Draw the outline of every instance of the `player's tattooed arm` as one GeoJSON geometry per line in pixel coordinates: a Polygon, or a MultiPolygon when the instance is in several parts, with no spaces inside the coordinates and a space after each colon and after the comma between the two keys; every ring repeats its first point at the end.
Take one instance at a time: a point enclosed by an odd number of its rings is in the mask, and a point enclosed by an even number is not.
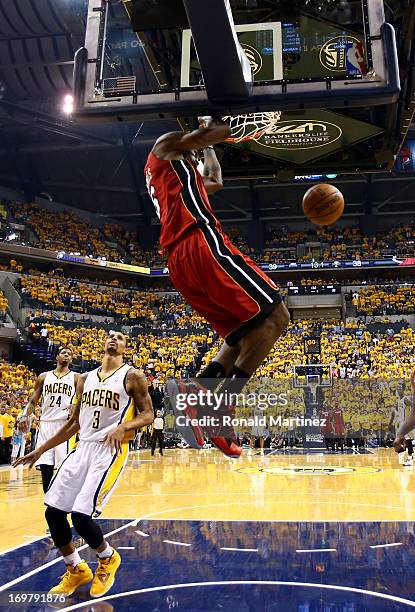
{"type": "Polygon", "coordinates": [[[154,412],[151,398],[148,391],[148,384],[145,375],[140,371],[132,367],[127,374],[126,381],[126,388],[127,392],[134,402],[136,409],[140,413],[131,420],[120,424],[116,429],[105,437],[104,444],[117,453],[121,452],[121,448],[125,435],[129,432],[136,430],[152,423],[154,419],[154,412]]]}
{"type": "Polygon", "coordinates": [[[223,187],[221,167],[219,163],[213,146],[209,147],[205,147],[203,151],[204,158],[203,179],[205,188],[208,194],[214,193],[223,187]]]}
{"type": "Polygon", "coordinates": [[[182,154],[187,151],[196,150],[200,150],[210,146],[224,141],[232,134],[229,125],[221,120],[209,118],[204,127],[198,129],[188,133],[178,132],[172,132],[162,135],[156,142],[153,148],[153,154],[160,159],[175,159],[182,158],[182,154]]]}
{"type": "Polygon", "coordinates": [[[135,418],[130,421],[125,423],[125,431],[129,431],[141,428],[152,423],[154,419],[154,412],[151,398],[148,391],[148,383],[144,373],[136,369],[132,369],[127,373],[126,388],[131,398],[132,398],[139,413],[135,418]]]}
{"type": "Polygon", "coordinates": [[[86,374],[79,378],[76,390],[76,395],[77,399],[76,403],[73,407],[72,413],[70,418],[57,433],[48,440],[42,445],[30,453],[19,459],[13,463],[14,467],[21,464],[28,464],[31,468],[41,456],[46,451],[57,446],[62,443],[68,440],[79,431],[79,416],[83,390],[86,374]]]}

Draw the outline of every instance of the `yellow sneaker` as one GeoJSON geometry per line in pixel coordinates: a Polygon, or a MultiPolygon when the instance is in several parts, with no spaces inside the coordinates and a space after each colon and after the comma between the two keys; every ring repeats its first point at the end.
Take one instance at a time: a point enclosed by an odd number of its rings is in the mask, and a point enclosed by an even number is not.
{"type": "Polygon", "coordinates": [[[114,548],[111,557],[99,559],[99,564],[94,576],[90,591],[91,597],[100,597],[107,593],[113,587],[116,572],[121,563],[121,558],[118,552],[114,548]]]}
{"type": "Polygon", "coordinates": [[[85,561],[81,561],[76,567],[67,564],[67,571],[61,577],[61,582],[50,590],[49,593],[54,594],[63,594],[66,596],[70,596],[81,586],[89,582],[93,579],[93,572],[85,561]]]}

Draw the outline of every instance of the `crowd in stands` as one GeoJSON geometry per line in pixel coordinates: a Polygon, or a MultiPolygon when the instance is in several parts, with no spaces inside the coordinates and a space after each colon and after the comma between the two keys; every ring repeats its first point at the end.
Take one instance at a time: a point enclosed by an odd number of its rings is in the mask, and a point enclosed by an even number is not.
{"type": "MultiPolygon", "coordinates": [[[[60,267],[49,268],[45,271],[12,258],[8,263],[0,263],[0,271],[9,271],[25,275],[49,278],[59,278],[64,282],[73,280],[91,283],[96,285],[113,287],[136,291],[139,290],[137,286],[139,281],[126,277],[126,281],[123,276],[112,277],[111,280],[97,279],[91,274],[86,280],[85,275],[77,276],[76,269],[71,269],[69,275],[60,267]]],[[[294,285],[309,286],[335,285],[340,284],[344,286],[385,285],[402,284],[403,280],[398,276],[398,270],[390,270],[379,276],[375,276],[371,273],[364,277],[360,275],[347,278],[339,278],[324,276],[318,276],[315,272],[299,278],[294,278],[289,274],[280,275],[278,285],[283,289],[294,285]]],[[[147,286],[144,291],[151,292],[168,292],[175,291],[174,287],[169,284],[169,278],[165,277],[157,282],[153,277],[151,286],[147,286]]]]}
{"type": "Polygon", "coordinates": [[[379,315],[415,314],[415,285],[404,286],[390,285],[378,286],[374,285],[359,289],[360,290],[352,293],[352,304],[355,306],[357,315],[370,315],[374,316],[379,315]]]}
{"type": "Polygon", "coordinates": [[[13,215],[18,223],[28,225],[37,238],[33,246],[43,249],[95,257],[105,257],[106,259],[118,261],[121,257],[120,252],[115,248],[104,242],[104,236],[97,227],[88,222],[85,218],[68,211],[57,211],[52,214],[36,203],[11,203],[10,207],[13,215]]]}
{"type": "MultiPolygon", "coordinates": [[[[45,347],[53,358],[59,346],[69,346],[73,352],[75,365],[84,371],[95,367],[101,358],[107,330],[102,327],[83,324],[69,326],[58,323],[58,317],[67,319],[75,315],[107,317],[107,322],[150,328],[155,333],[140,333],[129,339],[127,359],[145,372],[156,391],[172,376],[194,376],[215,354],[221,344],[204,321],[176,294],[160,294],[155,289],[143,291],[123,284],[119,277],[109,282],[64,277],[63,270],[50,270],[48,274],[25,266],[14,259],[0,268],[21,273],[15,287],[22,296],[24,305],[36,309],[29,321],[29,339],[45,347]],[[187,331],[183,336],[174,332],[187,331]]],[[[386,333],[369,330],[363,320],[346,323],[325,320],[320,322],[300,321],[291,324],[255,374],[267,386],[267,379],[278,382],[280,391],[289,393],[290,401],[283,416],[296,416],[304,410],[304,392],[292,389],[293,366],[305,363],[303,338],[317,331],[321,336],[321,362],[333,365],[334,387],[324,393],[324,406],[328,409],[340,408],[344,413],[347,432],[374,432],[387,429],[397,397],[415,366],[415,332],[408,325],[397,331],[392,328],[386,333]]],[[[321,242],[319,258],[327,259],[382,257],[386,254],[414,255],[415,225],[407,224],[377,233],[376,237],[363,236],[357,228],[324,228],[292,233],[286,226],[266,228],[265,248],[261,253],[250,248],[242,232],[235,229],[230,232],[231,238],[242,251],[261,261],[306,261],[315,255],[315,246],[306,247],[301,256],[297,245],[321,242]]],[[[15,204],[10,207],[16,220],[29,226],[35,235],[38,247],[118,260],[125,257],[128,262],[153,266],[165,265],[165,259],[156,248],[150,252],[143,251],[132,232],[112,222],[100,230],[72,212],[58,212],[52,216],[37,204],[15,204]],[[109,243],[121,245],[117,249],[109,243]]],[[[342,280],[342,284],[368,284],[349,293],[358,317],[415,314],[415,285],[384,284],[382,278],[365,280],[360,279],[342,280]]],[[[27,401],[33,389],[35,374],[22,364],[14,365],[0,360],[0,424],[8,418],[5,431],[9,432],[16,414],[27,401]]],[[[298,281],[286,281],[286,285],[320,285],[339,282],[334,279],[305,277],[298,281]]],[[[5,316],[9,304],[0,290],[0,319],[5,316]]]]}
{"type": "MultiPolygon", "coordinates": [[[[126,354],[126,358],[137,367],[142,368],[152,380],[156,379],[157,384],[164,384],[170,376],[181,376],[186,377],[197,372],[201,363],[201,355],[210,347],[214,340],[213,333],[189,333],[185,335],[170,335],[140,334],[130,339],[126,354]]],[[[102,359],[105,343],[108,333],[104,328],[78,326],[70,328],[52,323],[46,322],[41,326],[36,326],[32,332],[32,340],[37,341],[47,347],[52,356],[56,354],[60,346],[67,346],[72,350],[74,363],[81,365],[83,369],[93,368],[102,359]]]]}
{"type": "MultiPolygon", "coordinates": [[[[164,330],[185,329],[200,329],[208,327],[206,321],[191,309],[177,293],[163,293],[125,289],[96,282],[88,282],[56,276],[40,275],[33,270],[31,275],[21,275],[15,285],[16,289],[21,293],[25,305],[31,308],[46,309],[60,313],[104,316],[121,324],[147,327],[164,330]]],[[[415,285],[409,284],[400,286],[392,284],[379,286],[370,285],[351,291],[346,296],[355,307],[357,316],[396,315],[415,313],[415,285]]],[[[329,282],[322,279],[302,278],[300,282],[301,286],[320,285],[329,282]]],[[[281,286],[281,292],[285,297],[287,289],[281,286]]],[[[62,316],[67,320],[74,320],[73,316],[62,316]]],[[[293,285],[293,281],[288,281],[287,286],[293,285]]],[[[2,302],[0,293],[0,314],[2,302]]],[[[3,305],[7,308],[7,299],[3,305]]]]}
{"type": "MultiPolygon", "coordinates": [[[[415,367],[415,332],[409,325],[395,332],[392,327],[387,333],[370,332],[363,322],[348,322],[346,327],[341,321],[331,322],[320,322],[321,330],[321,363],[333,364],[333,376],[338,379],[358,380],[362,381],[375,379],[396,380],[405,380],[415,367]]],[[[220,345],[212,332],[179,335],[163,333],[159,334],[139,334],[136,338],[132,338],[128,351],[128,357],[141,367],[153,374],[158,373],[162,381],[191,365],[200,352],[204,353],[203,363],[208,363],[214,356],[220,345]]],[[[286,332],[275,345],[267,358],[257,371],[256,376],[263,378],[292,380],[294,366],[307,362],[304,352],[303,338],[315,332],[314,324],[306,320],[291,323],[286,332]]],[[[38,327],[33,336],[34,340],[43,338],[42,329],[47,329],[44,339],[50,343],[50,350],[53,354],[60,345],[67,345],[72,349],[76,360],[86,362],[99,361],[107,332],[101,327],[67,327],[46,321],[40,330],[38,327]]]]}
{"type": "Polygon", "coordinates": [[[30,396],[33,393],[36,377],[35,373],[27,368],[23,363],[17,364],[9,363],[3,355],[0,359],[0,426],[1,430],[0,441],[0,463],[9,463],[11,453],[12,441],[16,420],[21,411],[27,403],[30,396]]]}
{"type": "MultiPolygon", "coordinates": [[[[320,333],[322,348],[320,362],[332,365],[333,388],[324,391],[323,408],[330,411],[341,410],[344,420],[344,435],[376,438],[383,439],[393,426],[393,412],[396,407],[398,394],[404,389],[410,394],[409,375],[415,367],[415,355],[413,349],[415,341],[415,331],[408,326],[395,333],[391,327],[390,333],[370,332],[362,321],[345,324],[338,321],[321,321],[313,322],[302,320],[289,325],[287,332],[281,337],[246,389],[247,392],[285,394],[288,399],[288,405],[268,407],[267,414],[280,415],[284,418],[295,417],[304,413],[305,403],[303,391],[292,387],[294,367],[305,363],[303,338],[311,334],[320,333]]],[[[153,392],[159,391],[163,398],[162,387],[171,376],[182,377],[194,376],[216,353],[221,343],[213,333],[205,334],[168,335],[142,334],[129,340],[127,359],[137,367],[142,368],[152,385],[153,392]]],[[[77,327],[70,329],[51,323],[45,323],[37,333],[39,343],[48,343],[51,355],[56,354],[58,347],[62,345],[71,347],[74,355],[74,365],[86,370],[94,368],[101,358],[107,331],[101,328],[77,327]]],[[[238,406],[238,416],[252,417],[252,406],[238,406]]],[[[292,427],[283,424],[278,430],[282,436],[292,435],[292,427]]],[[[236,429],[243,434],[242,426],[236,429]]],[[[162,407],[161,398],[157,406],[162,407]]]]}
{"type": "MultiPolygon", "coordinates": [[[[246,235],[238,228],[228,229],[225,225],[224,230],[240,250],[249,255],[255,260],[267,263],[307,262],[313,259],[321,260],[360,259],[415,255],[415,224],[411,222],[378,231],[375,236],[364,236],[357,226],[334,226],[327,228],[311,227],[307,230],[293,231],[286,225],[270,226],[266,228],[263,249],[259,251],[249,246],[246,235]]],[[[164,267],[167,261],[166,256],[162,254],[157,246],[148,251],[142,250],[135,232],[114,222],[108,223],[101,230],[73,211],[57,211],[52,215],[38,204],[19,203],[13,202],[8,205],[16,221],[29,227],[37,237],[34,246],[46,249],[107,259],[152,267],[164,267]]]]}
{"type": "MultiPolygon", "coordinates": [[[[396,333],[392,330],[390,334],[371,333],[363,322],[348,322],[346,327],[341,321],[323,321],[318,324],[321,341],[321,363],[332,364],[334,378],[367,380],[372,379],[393,379],[406,380],[415,366],[415,331],[408,326],[396,333]]],[[[293,374],[293,366],[308,363],[304,351],[304,337],[311,335],[315,332],[315,322],[304,320],[289,324],[286,332],[277,342],[266,359],[255,374],[259,377],[278,379],[291,378],[293,374]]],[[[202,362],[207,363],[212,359],[220,344],[218,341],[205,355],[202,362]]]]}
{"type": "MultiPolygon", "coordinates": [[[[413,256],[415,252],[415,223],[413,222],[377,231],[375,236],[364,236],[357,227],[350,226],[342,227],[336,226],[316,228],[311,228],[307,231],[297,232],[290,232],[287,226],[266,229],[265,245],[267,250],[289,247],[293,248],[300,244],[315,243],[321,243],[322,249],[320,257],[325,260],[380,258],[387,255],[406,255],[413,256]]],[[[306,255],[299,257],[299,261],[308,261],[314,255],[310,247],[306,255]]]]}
{"type": "Polygon", "coordinates": [[[163,267],[167,265],[167,256],[162,254],[160,250],[157,246],[150,250],[144,251],[140,246],[135,235],[135,233],[115,223],[108,223],[103,227],[103,232],[106,237],[120,244],[126,252],[129,263],[133,265],[144,265],[148,267],[163,267]]]}
{"type": "MultiPolygon", "coordinates": [[[[324,407],[330,410],[342,409],[347,433],[359,432],[381,438],[388,429],[398,393],[407,384],[409,373],[415,368],[415,331],[408,326],[396,331],[392,328],[384,333],[369,330],[362,321],[343,323],[339,321],[313,321],[301,320],[290,324],[285,334],[280,338],[265,361],[256,372],[256,378],[249,388],[258,391],[257,380],[262,392],[272,391],[276,383],[279,391],[288,394],[289,402],[280,414],[284,417],[303,415],[305,402],[302,390],[292,388],[294,366],[306,363],[303,338],[319,332],[321,339],[321,363],[332,364],[334,387],[324,392],[324,407]]],[[[172,376],[193,377],[216,353],[220,345],[219,339],[211,332],[179,334],[165,332],[140,334],[130,338],[126,356],[130,363],[144,370],[154,390],[159,390],[172,376]]],[[[47,346],[52,358],[60,346],[71,347],[74,357],[74,366],[86,371],[95,368],[102,357],[107,331],[99,327],[75,326],[71,328],[45,321],[42,326],[34,328],[33,340],[40,345],[47,346]]],[[[24,405],[33,389],[35,377],[24,365],[13,365],[2,362],[0,368],[0,404],[11,417],[24,405]]],[[[288,435],[290,428],[283,425],[281,432],[288,435]]],[[[246,416],[243,408],[241,415],[246,416]]]]}
{"type": "Polygon", "coordinates": [[[281,263],[294,261],[302,263],[315,259],[321,261],[340,260],[344,259],[355,260],[386,257],[394,255],[401,256],[415,256],[415,223],[408,223],[376,232],[376,236],[364,236],[357,227],[340,227],[336,226],[319,228],[310,227],[307,231],[292,231],[285,225],[267,228],[265,234],[264,248],[260,251],[249,247],[246,236],[236,227],[229,231],[229,235],[238,248],[256,261],[268,263],[281,263]]]}
{"type": "Polygon", "coordinates": [[[177,294],[165,295],[149,292],[127,290],[70,279],[42,276],[26,276],[22,275],[15,286],[23,296],[25,303],[31,307],[46,307],[53,310],[113,317],[121,323],[164,330],[173,329],[206,328],[206,321],[191,309],[177,294]]]}
{"type": "Polygon", "coordinates": [[[8,308],[8,301],[5,295],[4,295],[3,291],[0,290],[0,321],[4,321],[5,320],[8,308]]]}

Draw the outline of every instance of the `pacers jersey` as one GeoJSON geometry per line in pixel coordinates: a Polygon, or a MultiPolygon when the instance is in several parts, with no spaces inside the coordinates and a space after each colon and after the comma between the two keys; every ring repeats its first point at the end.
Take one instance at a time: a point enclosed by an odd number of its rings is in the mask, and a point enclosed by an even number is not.
{"type": "Polygon", "coordinates": [[[169,252],[193,229],[209,226],[212,231],[219,231],[222,235],[222,230],[219,222],[213,213],[203,181],[202,176],[193,162],[187,159],[181,160],[160,160],[150,151],[144,171],[146,179],[147,188],[161,223],[160,245],[169,252]]]}
{"type": "Polygon", "coordinates": [[[86,377],[81,401],[79,421],[80,425],[80,441],[103,441],[107,434],[114,431],[121,422],[130,420],[135,416],[134,402],[127,393],[125,386],[126,375],[132,366],[125,364],[105,378],[101,377],[101,367],[89,372],[86,377]]]}
{"type": "Polygon", "coordinates": [[[68,409],[75,397],[75,376],[74,372],[70,371],[64,376],[58,377],[53,370],[46,373],[43,386],[41,414],[40,421],[50,421],[67,420],[69,415],[68,409]]]}

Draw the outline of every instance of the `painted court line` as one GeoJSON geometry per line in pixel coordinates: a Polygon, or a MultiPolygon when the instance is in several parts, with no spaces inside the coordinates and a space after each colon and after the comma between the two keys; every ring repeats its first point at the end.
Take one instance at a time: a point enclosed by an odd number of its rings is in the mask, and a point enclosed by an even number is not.
{"type": "Polygon", "coordinates": [[[193,545],[189,543],[187,543],[165,539],[163,542],[166,543],[179,546],[191,547],[193,545]]]}
{"type": "MultiPolygon", "coordinates": [[[[154,519],[154,517],[160,517],[161,521],[167,519],[162,519],[161,515],[174,512],[207,508],[229,506],[238,506],[250,504],[250,501],[243,502],[239,501],[237,502],[223,503],[187,506],[183,507],[171,508],[149,513],[110,532],[104,535],[108,537],[131,526],[135,527],[142,521],[154,519]]],[[[0,585],[0,592],[7,590],[8,588],[17,584],[47,568],[61,561],[62,557],[57,558],[27,573],[23,574],[19,577],[3,585],[0,585]]],[[[386,508],[384,507],[406,510],[414,513],[414,508],[404,508],[400,507],[369,504],[338,503],[337,505],[356,505],[366,507],[377,507],[386,508]]],[[[196,521],[200,519],[186,517],[186,520],[192,520],[196,521]]],[[[77,550],[82,550],[88,547],[86,544],[81,547],[77,550]]],[[[275,504],[280,502],[267,501],[270,505],[275,504]]],[[[368,522],[366,521],[349,521],[346,522],[368,522]]],[[[331,501],[321,503],[334,504],[331,501]]],[[[274,522],[288,522],[283,520],[274,522]]],[[[292,503],[292,501],[288,501],[284,503],[292,503]]],[[[302,521],[305,522],[314,522],[312,521],[302,521]]],[[[415,607],[415,602],[412,606],[415,607]]],[[[407,601],[401,600],[405,603],[407,601]]]]}
{"type": "Polygon", "coordinates": [[[34,539],[32,541],[28,542],[12,547],[0,552],[0,556],[4,555],[10,552],[12,552],[26,546],[30,546],[30,545],[47,537],[46,535],[42,536],[33,536],[34,539]]]}
{"type": "MultiPolygon", "coordinates": [[[[415,601],[408,600],[403,598],[387,594],[351,587],[323,584],[280,581],[269,581],[248,580],[244,581],[225,581],[203,582],[166,585],[141,589],[110,595],[104,597],[78,603],[65,608],[61,608],[60,612],[70,612],[82,608],[86,609],[88,604],[96,604],[114,599],[147,593],[177,589],[186,588],[218,586],[237,585],[243,586],[248,585],[280,586],[299,587],[305,589],[305,587],[323,590],[339,591],[364,595],[398,603],[406,604],[410,607],[415,608],[415,601]]],[[[139,606],[139,604],[134,606],[136,610],[139,606]]]]}
{"type": "MultiPolygon", "coordinates": [[[[0,593],[15,585],[47,568],[52,566],[64,559],[60,556],[55,559],[32,570],[11,581],[0,586],[0,593]]],[[[123,530],[128,527],[132,526],[136,526],[137,521],[135,520],[108,533],[104,534],[104,537],[108,537],[123,530]]],[[[88,544],[85,544],[77,549],[79,551],[88,548],[88,544]]]]}
{"type": "Polygon", "coordinates": [[[225,547],[221,547],[220,550],[229,551],[233,551],[252,552],[258,552],[258,548],[241,548],[225,547]]]}
{"type": "Polygon", "coordinates": [[[386,544],[374,545],[368,546],[373,549],[381,548],[394,547],[403,545],[403,543],[399,542],[397,543],[392,543],[386,544]]]}
{"type": "Polygon", "coordinates": [[[136,533],[141,536],[144,537],[150,537],[150,534],[144,533],[143,531],[139,530],[135,530],[135,534],[136,533]]]}
{"type": "Polygon", "coordinates": [[[119,546],[118,545],[117,550],[135,550],[136,547],[132,546],[119,546]]]}
{"type": "Polygon", "coordinates": [[[336,552],[336,549],[328,548],[324,548],[322,549],[297,549],[296,552],[299,553],[304,553],[323,552],[336,552]]]}

